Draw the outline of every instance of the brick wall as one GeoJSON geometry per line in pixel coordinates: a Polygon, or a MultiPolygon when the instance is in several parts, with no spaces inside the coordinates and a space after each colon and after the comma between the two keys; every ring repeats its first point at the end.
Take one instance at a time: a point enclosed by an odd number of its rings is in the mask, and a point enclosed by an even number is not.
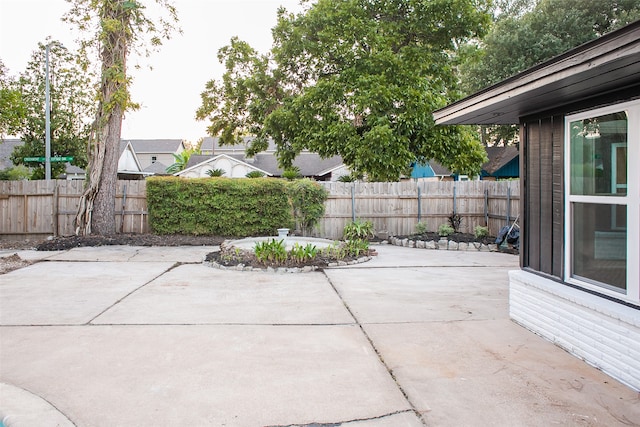
{"type": "Polygon", "coordinates": [[[640,310],[555,282],[527,272],[518,270],[510,272],[510,316],[517,323],[549,340],[635,390],[640,390],[640,310]]]}

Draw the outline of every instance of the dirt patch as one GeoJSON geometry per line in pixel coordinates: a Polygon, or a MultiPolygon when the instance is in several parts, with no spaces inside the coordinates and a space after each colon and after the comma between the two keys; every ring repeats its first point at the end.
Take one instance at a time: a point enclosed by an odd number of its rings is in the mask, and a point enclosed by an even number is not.
{"type": "Polygon", "coordinates": [[[0,274],[4,274],[9,272],[32,264],[32,262],[27,260],[22,259],[17,253],[12,255],[0,258],[0,274]]]}
{"type": "Polygon", "coordinates": [[[43,241],[36,245],[35,249],[39,251],[47,251],[66,250],[77,247],[121,245],[134,246],[215,246],[221,244],[225,239],[224,237],[214,236],[172,235],[134,234],[118,234],[109,236],[75,236],[59,237],[43,241]]]}

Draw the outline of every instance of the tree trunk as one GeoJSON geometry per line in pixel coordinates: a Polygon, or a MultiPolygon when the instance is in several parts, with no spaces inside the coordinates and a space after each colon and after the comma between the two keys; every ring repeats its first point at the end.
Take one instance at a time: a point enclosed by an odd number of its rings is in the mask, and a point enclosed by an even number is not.
{"type": "Polygon", "coordinates": [[[102,20],[119,20],[122,25],[119,30],[110,32],[105,38],[101,52],[102,65],[100,99],[97,115],[89,144],[89,161],[86,187],[80,201],[76,218],[76,234],[88,235],[93,234],[110,235],[116,233],[115,209],[115,200],[117,181],[117,170],[122,120],[128,96],[126,69],[127,47],[127,29],[129,25],[129,13],[123,13],[121,2],[115,2],[102,9],[102,20]]]}
{"type": "Polygon", "coordinates": [[[121,111],[113,111],[110,116],[106,126],[104,143],[105,143],[104,161],[102,165],[102,171],[98,185],[98,190],[93,205],[93,214],[91,220],[91,234],[108,235],[116,233],[115,209],[115,200],[117,188],[117,171],[122,115],[121,111]]]}

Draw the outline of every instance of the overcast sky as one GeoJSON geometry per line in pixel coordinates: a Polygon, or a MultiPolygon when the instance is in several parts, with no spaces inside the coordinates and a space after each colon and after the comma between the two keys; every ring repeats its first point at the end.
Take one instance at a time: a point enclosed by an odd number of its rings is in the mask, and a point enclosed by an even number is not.
{"type": "MultiPolygon", "coordinates": [[[[238,36],[260,52],[267,52],[271,46],[271,28],[275,25],[277,8],[281,5],[292,11],[301,11],[299,0],[172,0],[178,11],[183,35],[176,35],[146,61],[154,70],[142,69],[133,71],[134,82],[132,89],[133,100],[143,105],[139,111],[127,113],[123,122],[122,137],[128,139],[181,138],[193,142],[206,135],[206,123],[194,121],[195,111],[200,104],[200,93],[209,79],[222,77],[223,68],[217,61],[217,50],[228,43],[231,37],[238,36]]],[[[66,0],[0,0],[0,57],[13,77],[24,70],[38,42],[44,42],[47,36],[60,41],[69,48],[75,48],[75,36],[68,25],[61,22],[60,18],[70,8],[66,0]]],[[[147,0],[140,0],[151,7],[154,2],[147,0]]]]}

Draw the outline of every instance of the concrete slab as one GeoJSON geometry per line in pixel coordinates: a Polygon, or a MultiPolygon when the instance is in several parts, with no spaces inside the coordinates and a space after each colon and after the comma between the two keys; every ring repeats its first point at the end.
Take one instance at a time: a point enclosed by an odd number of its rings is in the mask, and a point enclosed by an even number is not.
{"type": "Polygon", "coordinates": [[[0,325],[82,324],[86,323],[126,295],[164,272],[171,267],[173,263],[118,263],[114,265],[92,262],[73,263],[65,262],[41,262],[0,276],[0,325]]]}
{"type": "Polygon", "coordinates": [[[413,404],[423,416],[427,425],[436,426],[462,425],[469,426],[510,426],[589,425],[640,425],[640,400],[635,392],[550,343],[505,319],[501,320],[407,324],[365,325],[365,330],[413,404]]]}
{"type": "Polygon", "coordinates": [[[326,270],[326,273],[359,322],[364,323],[399,322],[415,322],[469,320],[508,318],[508,268],[498,267],[487,268],[475,267],[442,267],[440,268],[405,268],[389,269],[383,268],[326,270]]]}
{"type": "Polygon", "coordinates": [[[421,249],[401,247],[392,245],[381,245],[371,245],[371,249],[376,249],[379,255],[374,256],[372,260],[364,263],[351,266],[348,268],[391,268],[404,267],[477,266],[485,266],[519,268],[519,256],[510,254],[473,251],[456,251],[421,249]]]}
{"type": "Polygon", "coordinates": [[[216,269],[200,265],[183,265],[171,270],[107,311],[92,322],[98,324],[324,324],[335,324],[354,323],[353,319],[323,274],[319,272],[299,274],[277,274],[262,272],[239,272],[216,269]]]}
{"type": "Polygon", "coordinates": [[[140,248],[130,259],[130,261],[143,262],[151,261],[156,262],[162,261],[188,263],[198,263],[202,262],[208,253],[219,251],[219,246],[183,246],[181,247],[146,247],[140,248]]]}
{"type": "Polygon", "coordinates": [[[2,251],[0,254],[0,257],[7,257],[16,254],[23,260],[34,261],[45,260],[51,258],[64,252],[65,251],[47,251],[25,250],[10,250],[6,251],[2,251]]]}
{"type": "Polygon", "coordinates": [[[123,262],[130,261],[132,257],[136,255],[143,247],[116,245],[111,246],[93,247],[82,247],[74,248],[49,258],[50,260],[61,261],[90,261],[113,262],[123,262]]]}
{"type": "Polygon", "coordinates": [[[2,426],[13,427],[28,426],[51,427],[76,427],[67,418],[48,402],[37,396],[25,390],[4,383],[0,383],[0,421],[2,421],[2,426]]]}
{"type": "Polygon", "coordinates": [[[77,426],[151,426],[160,424],[170,426],[279,426],[315,423],[337,425],[351,421],[391,417],[386,424],[377,419],[368,425],[386,426],[392,420],[410,419],[407,425],[416,425],[409,415],[394,417],[396,413],[409,412],[411,408],[357,326],[166,326],[14,327],[2,331],[3,350],[0,354],[0,377],[3,381],[32,391],[51,403],[77,426]]]}

